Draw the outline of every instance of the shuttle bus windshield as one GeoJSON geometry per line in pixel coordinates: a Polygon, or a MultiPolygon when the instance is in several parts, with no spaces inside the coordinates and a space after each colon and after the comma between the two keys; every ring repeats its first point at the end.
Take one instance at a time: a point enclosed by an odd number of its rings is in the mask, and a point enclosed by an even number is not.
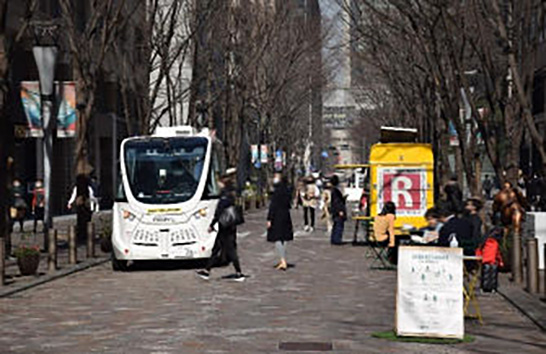
{"type": "Polygon", "coordinates": [[[125,166],[131,193],[138,201],[148,204],[172,204],[185,202],[193,197],[196,192],[203,170],[208,143],[207,139],[199,137],[186,138],[154,138],[143,140],[130,140],[125,145],[125,166]]]}

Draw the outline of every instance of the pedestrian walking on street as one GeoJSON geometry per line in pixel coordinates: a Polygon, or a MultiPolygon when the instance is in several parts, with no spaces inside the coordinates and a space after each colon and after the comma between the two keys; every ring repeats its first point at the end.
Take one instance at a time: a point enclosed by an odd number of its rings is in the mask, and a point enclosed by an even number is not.
{"type": "Polygon", "coordinates": [[[76,184],[72,192],[71,198],[69,199],[67,207],[71,210],[74,206],[76,207],[77,221],[77,239],[79,243],[83,243],[87,238],[87,223],[91,221],[93,211],[92,202],[95,198],[93,190],[91,186],[89,178],[84,174],[79,174],[76,178],[76,184]]]}
{"type": "Polygon", "coordinates": [[[218,231],[211,255],[205,269],[197,272],[198,276],[205,280],[209,280],[212,267],[220,265],[223,255],[228,263],[232,263],[236,273],[228,278],[240,282],[244,281],[245,277],[242,273],[238,256],[236,239],[237,229],[237,225],[241,223],[242,215],[236,215],[238,212],[235,206],[235,190],[233,180],[236,172],[236,168],[229,168],[219,182],[221,189],[221,195],[215,213],[208,230],[209,234],[214,231],[216,224],[218,224],[218,231]]]}
{"type": "Polygon", "coordinates": [[[347,214],[346,210],[345,199],[338,187],[339,183],[339,179],[337,175],[333,175],[330,181],[332,185],[331,196],[331,206],[330,208],[333,220],[333,226],[331,236],[331,245],[342,245],[342,240],[344,228],[344,223],[347,218],[347,214]]]}
{"type": "Polygon", "coordinates": [[[494,181],[491,179],[490,179],[489,175],[486,175],[484,180],[483,183],[483,188],[486,200],[490,200],[491,198],[491,193],[493,189],[494,185],[494,181]]]}
{"type": "Polygon", "coordinates": [[[326,224],[327,233],[330,234],[332,230],[333,224],[331,213],[331,197],[332,185],[330,181],[325,182],[325,187],[322,193],[321,198],[322,214],[321,218],[326,224]]]}
{"type": "Polygon", "coordinates": [[[310,232],[314,231],[315,223],[315,210],[318,205],[318,200],[320,196],[320,192],[315,182],[314,176],[309,175],[305,180],[305,192],[303,196],[304,222],[304,230],[310,232]]]}
{"type": "Polygon", "coordinates": [[[38,179],[35,183],[33,194],[32,205],[32,210],[34,218],[34,223],[33,232],[36,233],[37,231],[37,225],[38,221],[42,221],[43,225],[45,206],[45,192],[42,180],[38,179]]]}
{"type": "Polygon", "coordinates": [[[286,246],[288,242],[293,240],[293,227],[290,212],[290,204],[291,196],[288,187],[286,177],[280,173],[276,173],[274,177],[274,189],[267,217],[267,241],[275,243],[275,247],[279,258],[279,262],[274,268],[281,270],[286,270],[288,266],[286,259],[286,246]]]}
{"type": "Polygon", "coordinates": [[[13,180],[10,193],[10,233],[14,232],[13,231],[13,227],[16,222],[19,223],[21,233],[24,232],[24,221],[26,216],[27,210],[27,203],[25,200],[25,189],[20,180],[16,178],[13,180]]]}

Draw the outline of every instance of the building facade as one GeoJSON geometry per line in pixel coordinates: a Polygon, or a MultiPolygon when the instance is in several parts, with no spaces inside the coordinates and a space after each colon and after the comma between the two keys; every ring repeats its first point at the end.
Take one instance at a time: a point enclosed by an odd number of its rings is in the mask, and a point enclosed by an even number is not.
{"type": "MultiPolygon", "coordinates": [[[[119,63],[114,54],[110,53],[102,70],[96,92],[96,101],[93,114],[87,134],[89,162],[92,168],[91,173],[102,208],[108,208],[112,205],[117,182],[118,163],[118,147],[121,141],[128,133],[128,125],[124,115],[120,85],[119,63]]],[[[32,23],[19,42],[14,43],[9,74],[9,98],[6,110],[10,128],[10,155],[14,161],[10,177],[19,179],[27,188],[27,197],[29,204],[34,184],[37,179],[43,179],[43,160],[42,139],[29,136],[29,128],[28,116],[21,98],[21,92],[24,82],[38,82],[38,73],[32,50],[36,42],[33,31],[33,26],[41,26],[32,23]]],[[[52,215],[68,214],[67,204],[75,181],[75,152],[76,137],[58,137],[54,139],[52,169],[52,215]]],[[[68,49],[67,38],[62,32],[66,30],[62,25],[56,29],[58,53],[55,70],[55,82],[74,82],[75,74],[73,59],[68,49]]],[[[145,17],[142,9],[134,14],[134,20],[128,26],[134,28],[121,38],[124,43],[119,47],[132,52],[138,46],[135,42],[143,38],[139,30],[145,17]]],[[[57,0],[40,1],[33,18],[42,21],[54,20],[61,24],[61,9],[57,0]]],[[[7,18],[9,22],[7,35],[13,38],[19,32],[26,5],[23,1],[10,4],[7,18]]],[[[90,1],[73,1],[74,21],[80,31],[92,14],[90,1]]],[[[142,61],[141,54],[132,53],[134,60],[142,61]]],[[[139,95],[133,94],[136,101],[139,95]]],[[[77,96],[74,105],[78,104],[77,96]]]]}

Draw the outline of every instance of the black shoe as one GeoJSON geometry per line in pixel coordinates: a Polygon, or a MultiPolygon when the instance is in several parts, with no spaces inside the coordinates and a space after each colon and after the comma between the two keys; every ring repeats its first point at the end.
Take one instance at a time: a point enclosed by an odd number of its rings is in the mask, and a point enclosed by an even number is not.
{"type": "Polygon", "coordinates": [[[236,273],[234,274],[233,274],[222,277],[224,279],[233,280],[231,281],[241,282],[245,281],[246,276],[244,274],[240,273],[236,273]]]}
{"type": "Polygon", "coordinates": [[[208,271],[204,270],[201,270],[196,272],[196,275],[202,279],[207,280],[209,280],[210,276],[210,273],[208,271]]]}

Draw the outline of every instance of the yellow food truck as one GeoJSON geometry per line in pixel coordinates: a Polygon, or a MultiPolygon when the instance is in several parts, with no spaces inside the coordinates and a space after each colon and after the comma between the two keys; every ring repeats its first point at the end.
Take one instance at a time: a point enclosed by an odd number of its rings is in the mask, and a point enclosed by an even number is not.
{"type": "Polygon", "coordinates": [[[433,177],[434,159],[431,145],[413,142],[417,140],[417,131],[413,129],[382,127],[381,132],[381,142],[372,146],[369,155],[369,160],[368,164],[344,165],[336,165],[336,169],[369,169],[369,183],[365,186],[364,190],[368,196],[368,214],[361,219],[372,218],[379,214],[386,202],[391,201],[396,204],[396,219],[395,226],[398,233],[403,233],[407,230],[426,226],[424,215],[428,208],[432,207],[434,203],[434,184],[433,177]]]}

